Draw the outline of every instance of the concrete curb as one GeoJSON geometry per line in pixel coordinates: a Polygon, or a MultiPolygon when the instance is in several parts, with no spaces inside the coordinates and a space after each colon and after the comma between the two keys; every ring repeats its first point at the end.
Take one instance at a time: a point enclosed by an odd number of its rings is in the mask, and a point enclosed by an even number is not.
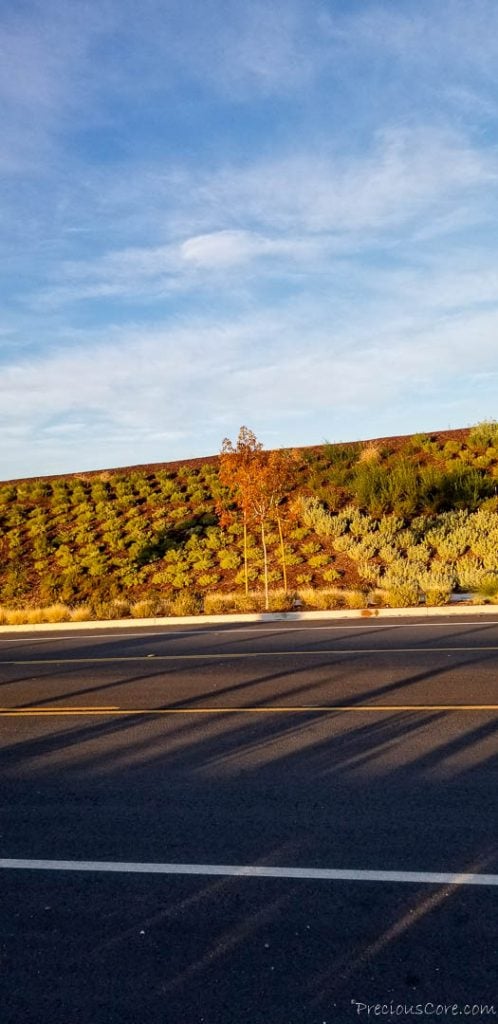
{"type": "Polygon", "coordinates": [[[91,620],[83,622],[44,623],[0,626],[0,633],[75,631],[93,629],[128,629],[147,627],[164,627],[194,625],[199,626],[217,624],[295,621],[337,620],[344,619],[419,618],[494,615],[498,618],[498,606],[488,605],[473,605],[463,606],[458,606],[395,608],[378,608],[333,610],[294,612],[274,612],[216,615],[107,620],[91,620]]]}

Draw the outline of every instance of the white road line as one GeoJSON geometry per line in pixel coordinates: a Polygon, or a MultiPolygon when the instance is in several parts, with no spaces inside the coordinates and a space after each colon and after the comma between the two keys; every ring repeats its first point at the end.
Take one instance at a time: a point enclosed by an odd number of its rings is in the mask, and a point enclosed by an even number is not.
{"type": "MultiPolygon", "coordinates": [[[[64,636],[28,637],[5,638],[0,637],[0,643],[40,643],[81,640],[88,639],[97,639],[104,642],[114,639],[124,640],[138,638],[146,639],[154,637],[160,637],[164,639],[175,638],[181,638],[185,636],[206,636],[229,635],[236,632],[251,633],[266,633],[271,634],[278,633],[282,630],[277,625],[264,627],[253,626],[243,627],[226,627],[222,629],[211,629],[207,626],[194,630],[173,630],[166,632],[151,632],[107,634],[72,634],[64,636]]],[[[357,625],[299,626],[285,626],[286,632],[312,632],[338,630],[363,630],[429,628],[451,628],[456,629],[468,625],[476,626],[475,620],[468,620],[463,622],[454,623],[450,622],[386,624],[374,621],[363,621],[357,625]]],[[[493,626],[498,625],[498,620],[492,620],[478,625],[493,626]]]]}
{"type": "MultiPolygon", "coordinates": [[[[146,640],[151,637],[174,638],[178,637],[196,635],[205,635],[204,631],[194,630],[196,631],[177,631],[169,633],[159,632],[131,633],[125,633],[111,634],[107,633],[89,634],[72,634],[64,636],[57,636],[53,635],[42,637],[34,636],[32,637],[0,638],[0,643],[26,643],[24,644],[68,641],[77,641],[87,639],[97,639],[105,642],[111,639],[118,639],[122,641],[127,639],[138,638],[146,640]]],[[[219,632],[228,632],[225,630],[219,632]]]]}
{"type": "Polygon", "coordinates": [[[397,871],[284,867],[275,867],[264,865],[230,865],[84,861],[17,859],[0,859],[0,869],[117,873],[140,874],[222,876],[337,881],[427,884],[442,885],[465,885],[498,886],[498,875],[494,874],[411,871],[397,871]]]}

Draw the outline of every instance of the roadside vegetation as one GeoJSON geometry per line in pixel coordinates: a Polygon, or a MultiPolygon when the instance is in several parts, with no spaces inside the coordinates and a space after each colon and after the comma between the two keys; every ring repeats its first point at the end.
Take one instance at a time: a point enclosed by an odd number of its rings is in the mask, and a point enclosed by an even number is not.
{"type": "Polygon", "coordinates": [[[296,451],[265,452],[250,430],[243,427],[235,444],[226,439],[219,457],[185,463],[1,483],[0,489],[0,622],[52,622],[94,618],[139,617],[292,608],[364,607],[368,604],[399,606],[446,603],[453,592],[470,592],[487,601],[498,600],[498,424],[490,422],[465,430],[352,444],[330,444],[296,451]]]}

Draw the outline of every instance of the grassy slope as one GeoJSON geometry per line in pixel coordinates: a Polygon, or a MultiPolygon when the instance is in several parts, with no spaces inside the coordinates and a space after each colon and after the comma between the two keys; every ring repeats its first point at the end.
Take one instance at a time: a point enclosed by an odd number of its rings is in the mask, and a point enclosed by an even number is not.
{"type": "MultiPolygon", "coordinates": [[[[221,531],[214,508],[219,491],[216,456],[173,463],[7,482],[0,486],[0,603],[11,607],[54,602],[101,604],[117,598],[159,600],[189,594],[202,599],[206,594],[243,588],[241,528],[239,522],[221,531]]],[[[286,505],[288,513],[298,497],[315,497],[333,513],[352,504],[379,519],[395,512],[408,525],[419,515],[433,516],[453,508],[470,509],[485,503],[493,512],[498,474],[498,436],[491,430],[459,430],[415,437],[384,438],[352,445],[329,445],[301,450],[293,490],[286,505]]],[[[286,555],[290,588],[331,586],[356,587],[367,581],[357,560],[350,557],[347,543],[337,544],[333,538],[307,524],[301,515],[287,515],[285,527],[286,555]]],[[[282,578],[277,530],[269,523],[270,583],[273,588],[281,586],[282,578]]],[[[262,587],[262,558],[258,535],[251,535],[249,565],[252,588],[262,587]]]]}

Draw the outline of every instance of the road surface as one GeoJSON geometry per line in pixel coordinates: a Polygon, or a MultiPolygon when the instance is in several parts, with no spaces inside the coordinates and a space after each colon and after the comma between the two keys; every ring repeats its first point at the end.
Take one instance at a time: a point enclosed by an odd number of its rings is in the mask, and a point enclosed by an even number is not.
{"type": "Polygon", "coordinates": [[[498,843],[497,838],[498,620],[459,620],[325,623],[274,623],[98,632],[0,636],[0,1019],[3,1024],[337,1024],[358,1019],[429,1019],[434,1016],[493,1019],[481,1006],[498,1008],[498,843]]]}

